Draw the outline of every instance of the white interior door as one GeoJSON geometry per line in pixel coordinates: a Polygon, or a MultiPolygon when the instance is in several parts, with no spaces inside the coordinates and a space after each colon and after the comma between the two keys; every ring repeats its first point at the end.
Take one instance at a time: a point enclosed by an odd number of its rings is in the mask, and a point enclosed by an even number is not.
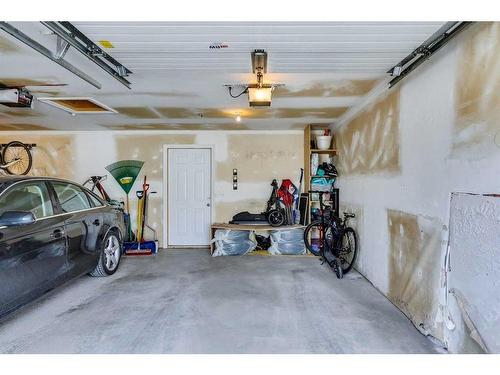
{"type": "Polygon", "coordinates": [[[195,148],[168,148],[168,178],[167,182],[168,188],[168,246],[205,246],[210,244],[211,206],[211,149],[195,148]]]}

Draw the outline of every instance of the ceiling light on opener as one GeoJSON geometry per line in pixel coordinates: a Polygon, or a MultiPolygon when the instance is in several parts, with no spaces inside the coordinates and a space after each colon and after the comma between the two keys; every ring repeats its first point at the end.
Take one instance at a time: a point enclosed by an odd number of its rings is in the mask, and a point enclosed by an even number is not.
{"type": "Polygon", "coordinates": [[[246,85],[242,84],[232,85],[225,85],[229,90],[230,97],[237,98],[246,93],[248,94],[249,104],[250,107],[270,107],[271,105],[272,93],[275,88],[284,85],[280,84],[264,84],[264,73],[267,73],[267,53],[263,50],[255,50],[251,53],[252,71],[255,75],[256,73],[257,83],[255,84],[250,84],[246,85]],[[237,94],[233,94],[232,91],[235,87],[242,87],[242,91],[237,94]]]}

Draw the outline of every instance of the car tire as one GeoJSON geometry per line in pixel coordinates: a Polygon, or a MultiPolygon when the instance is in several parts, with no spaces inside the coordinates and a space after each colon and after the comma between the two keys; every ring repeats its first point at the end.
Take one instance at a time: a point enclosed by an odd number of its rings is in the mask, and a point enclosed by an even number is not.
{"type": "Polygon", "coordinates": [[[101,277],[108,276],[113,274],[117,271],[121,257],[122,253],[122,244],[117,233],[115,231],[111,231],[106,235],[101,251],[98,263],[96,267],[90,274],[90,276],[97,277],[101,277]]]}

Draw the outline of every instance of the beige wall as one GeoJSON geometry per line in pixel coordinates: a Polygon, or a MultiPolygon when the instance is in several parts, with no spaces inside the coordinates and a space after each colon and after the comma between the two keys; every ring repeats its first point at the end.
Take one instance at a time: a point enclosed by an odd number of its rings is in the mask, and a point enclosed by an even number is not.
{"type": "Polygon", "coordinates": [[[358,212],[355,224],[358,230],[361,246],[356,268],[363,274],[412,320],[418,329],[439,339],[453,352],[476,347],[464,326],[464,318],[447,291],[446,284],[449,270],[444,264],[452,250],[448,250],[450,196],[452,192],[498,193],[500,189],[498,170],[500,161],[500,23],[479,23],[471,26],[398,85],[376,98],[358,114],[336,131],[337,135],[340,198],[343,209],[358,212]]]}
{"type": "MultiPolygon", "coordinates": [[[[226,222],[238,211],[262,212],[271,191],[270,184],[273,178],[280,179],[289,178],[296,182],[303,164],[303,131],[193,131],[183,132],[155,131],[137,132],[109,131],[107,132],[68,132],[63,134],[56,132],[38,132],[34,135],[18,132],[0,132],[0,141],[6,142],[14,139],[38,144],[34,151],[34,164],[31,174],[39,176],[56,176],[82,182],[92,174],[106,174],[105,166],[119,160],[132,159],[143,160],[145,164],[130,194],[132,219],[135,217],[135,190],[139,190],[145,173],[151,184],[151,189],[159,192],[151,197],[149,211],[149,223],[156,228],[160,241],[164,244],[163,231],[164,211],[166,207],[163,203],[163,145],[176,144],[209,145],[214,147],[214,181],[215,221],[226,222]],[[232,190],[232,168],[238,169],[239,185],[236,191],[232,190]]],[[[104,184],[112,197],[125,200],[125,195],[111,177],[104,184]]]]}
{"type": "Polygon", "coordinates": [[[75,157],[74,152],[74,144],[75,136],[71,135],[55,135],[51,136],[39,135],[31,135],[27,132],[19,135],[11,135],[7,132],[0,132],[0,143],[7,143],[13,140],[20,140],[26,143],[33,143],[38,146],[32,150],[34,155],[32,169],[30,174],[38,176],[48,176],[72,179],[76,178],[74,167],[75,157]]]}

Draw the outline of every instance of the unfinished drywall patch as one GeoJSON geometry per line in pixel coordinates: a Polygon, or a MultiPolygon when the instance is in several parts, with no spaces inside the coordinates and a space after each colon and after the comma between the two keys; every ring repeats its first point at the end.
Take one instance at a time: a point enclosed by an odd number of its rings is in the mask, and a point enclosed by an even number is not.
{"type": "Polygon", "coordinates": [[[300,134],[264,134],[237,134],[227,136],[228,152],[228,157],[226,161],[217,163],[217,181],[232,182],[232,172],[233,168],[238,168],[239,180],[240,183],[250,183],[261,182],[270,184],[273,178],[279,179],[284,178],[288,178],[295,179],[302,164],[303,156],[303,136],[300,134]]]}
{"type": "Polygon", "coordinates": [[[459,54],[456,86],[456,120],[453,132],[453,156],[461,155],[470,158],[481,158],[487,156],[492,152],[500,152],[500,22],[481,22],[472,26],[467,32],[466,38],[461,46],[459,54]]]}
{"type": "Polygon", "coordinates": [[[141,171],[141,175],[146,175],[151,179],[161,180],[163,175],[163,144],[195,144],[195,134],[173,134],[165,135],[161,135],[148,135],[144,136],[138,135],[117,135],[115,139],[117,154],[117,160],[126,160],[131,159],[144,161],[145,163],[141,171]]]}
{"type": "Polygon", "coordinates": [[[55,77],[49,78],[37,79],[15,78],[10,77],[8,78],[0,78],[0,82],[9,87],[27,87],[25,86],[34,87],[58,87],[67,86],[67,83],[60,83],[55,77]]]}
{"type": "Polygon", "coordinates": [[[66,96],[62,90],[52,89],[50,87],[46,89],[42,88],[31,88],[30,91],[33,94],[44,94],[44,96],[49,96],[53,97],[62,96],[66,96]]]}
{"type": "Polygon", "coordinates": [[[305,88],[295,90],[285,87],[278,88],[274,94],[277,97],[328,97],[351,96],[357,96],[364,95],[373,89],[378,80],[338,80],[326,82],[316,82],[305,88]]]}
{"type": "Polygon", "coordinates": [[[228,123],[226,124],[201,124],[203,125],[197,124],[199,125],[193,124],[178,124],[180,125],[182,129],[189,130],[249,130],[249,126],[243,123],[228,123]]]}
{"type": "Polygon", "coordinates": [[[193,118],[200,117],[199,114],[200,112],[196,110],[190,108],[170,107],[157,107],[154,109],[164,117],[167,118],[176,119],[193,118]]]}
{"type": "MultiPolygon", "coordinates": [[[[192,92],[174,91],[134,91],[134,96],[150,96],[154,97],[183,98],[192,98],[201,96],[197,93],[192,92]]],[[[129,96],[130,94],[122,91],[118,92],[113,92],[111,91],[104,94],[100,94],[99,97],[107,97],[114,98],[122,96],[129,96]]]]}
{"type": "Polygon", "coordinates": [[[126,116],[131,118],[140,119],[155,119],[160,117],[159,115],[150,108],[148,107],[117,107],[113,109],[119,112],[118,113],[126,116]]]}
{"type": "Polygon", "coordinates": [[[455,326],[448,334],[449,349],[453,352],[472,353],[484,350],[493,353],[500,353],[500,298],[498,290],[500,282],[500,198],[496,196],[490,196],[459,193],[452,193],[450,209],[450,264],[448,278],[450,313],[455,326]]]}
{"type": "Polygon", "coordinates": [[[305,118],[309,117],[312,118],[333,119],[338,118],[348,110],[348,107],[321,107],[319,108],[287,108],[277,109],[273,111],[273,117],[278,118],[305,118]]]}
{"type": "Polygon", "coordinates": [[[75,175],[73,146],[74,136],[50,135],[44,135],[36,136],[26,135],[18,136],[20,135],[11,136],[2,134],[0,137],[0,143],[7,143],[13,140],[18,140],[27,143],[35,143],[37,146],[32,150],[33,154],[33,164],[30,175],[37,176],[47,176],[74,179],[75,175]]]}
{"type": "Polygon", "coordinates": [[[308,124],[306,124],[302,122],[298,123],[293,123],[290,127],[290,129],[297,130],[304,130],[307,125],[308,124]]]}
{"type": "Polygon", "coordinates": [[[7,111],[2,112],[3,114],[14,117],[23,117],[21,118],[28,117],[38,117],[43,116],[41,113],[34,111],[31,109],[26,108],[24,109],[11,109],[7,111]]]}
{"type": "Polygon", "coordinates": [[[12,53],[17,51],[18,50],[15,44],[14,44],[5,38],[1,37],[0,38],[0,52],[3,53],[12,53]]]}
{"type": "Polygon", "coordinates": [[[176,124],[100,124],[98,125],[111,130],[139,130],[143,131],[150,130],[182,130],[182,125],[176,124]]]}
{"type": "Polygon", "coordinates": [[[228,109],[206,108],[188,108],[166,107],[156,107],[155,110],[166,118],[176,119],[201,118],[214,119],[233,118],[237,112],[244,118],[262,119],[269,118],[302,118],[306,117],[334,119],[344,114],[349,107],[324,107],[288,108],[280,108],[276,109],[266,108],[261,108],[256,110],[242,109],[228,109]]]}
{"type": "Polygon", "coordinates": [[[115,125],[101,124],[99,125],[112,130],[247,130],[248,126],[244,124],[240,123],[230,124],[211,124],[189,123],[184,123],[180,124],[176,123],[177,124],[125,124],[115,125]]]}
{"type": "Polygon", "coordinates": [[[389,286],[388,297],[394,303],[407,315],[422,332],[428,333],[441,340],[443,339],[442,327],[437,318],[440,311],[439,300],[441,273],[443,262],[441,238],[443,227],[439,219],[415,215],[395,210],[387,210],[389,241],[389,286]]]}
{"type": "Polygon", "coordinates": [[[204,118],[211,119],[234,118],[237,112],[244,117],[252,117],[253,112],[247,109],[230,109],[208,108],[190,108],[168,107],[156,107],[155,109],[166,118],[179,119],[185,119],[204,118]]]}
{"type": "Polygon", "coordinates": [[[41,125],[33,124],[17,123],[13,124],[9,123],[10,124],[0,124],[0,131],[35,131],[50,130],[50,128],[41,125]]]}
{"type": "Polygon", "coordinates": [[[99,124],[99,126],[103,127],[110,130],[120,130],[118,131],[127,130],[171,130],[170,125],[166,124],[145,124],[141,125],[133,124],[99,124]]]}
{"type": "Polygon", "coordinates": [[[335,137],[336,146],[338,151],[338,166],[340,174],[369,174],[385,172],[394,174],[400,172],[400,161],[399,150],[400,146],[399,127],[399,90],[395,89],[382,97],[338,131],[335,137]]]}

